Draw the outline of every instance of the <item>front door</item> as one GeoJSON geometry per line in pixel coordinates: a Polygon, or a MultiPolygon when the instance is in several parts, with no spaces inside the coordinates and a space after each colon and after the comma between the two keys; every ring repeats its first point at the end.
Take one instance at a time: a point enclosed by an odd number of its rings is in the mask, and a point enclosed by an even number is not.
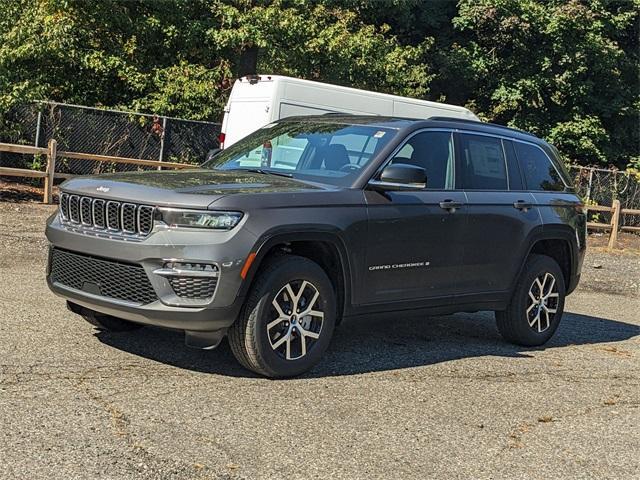
{"type": "Polygon", "coordinates": [[[457,293],[457,278],[461,272],[462,250],[461,245],[466,219],[465,197],[463,192],[454,190],[455,178],[454,153],[452,133],[447,131],[422,131],[411,136],[391,159],[391,163],[404,163],[423,167],[427,174],[427,186],[424,190],[377,192],[367,190],[368,226],[365,279],[361,299],[366,304],[409,300],[436,299],[457,293]]]}

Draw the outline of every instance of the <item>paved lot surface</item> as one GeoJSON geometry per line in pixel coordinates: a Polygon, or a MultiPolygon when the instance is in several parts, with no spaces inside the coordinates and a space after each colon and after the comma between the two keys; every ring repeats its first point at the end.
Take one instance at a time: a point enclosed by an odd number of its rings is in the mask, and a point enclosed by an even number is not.
{"type": "Polygon", "coordinates": [[[180,334],[147,328],[131,334],[102,334],[64,308],[64,302],[47,291],[44,278],[45,248],[43,222],[51,208],[35,204],[0,204],[0,478],[48,479],[95,478],[129,479],[242,478],[640,478],[640,286],[640,255],[589,254],[582,288],[568,299],[567,313],[555,338],[543,349],[521,349],[501,342],[489,313],[411,319],[348,322],[342,325],[325,361],[308,376],[287,381],[272,381],[255,377],[237,366],[226,343],[212,353],[185,349],[180,334]]]}

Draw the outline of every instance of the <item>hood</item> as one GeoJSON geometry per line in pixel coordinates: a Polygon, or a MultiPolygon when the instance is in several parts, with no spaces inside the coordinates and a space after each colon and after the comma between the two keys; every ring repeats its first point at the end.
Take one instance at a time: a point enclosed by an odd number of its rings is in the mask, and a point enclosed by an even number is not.
{"type": "Polygon", "coordinates": [[[176,171],[150,171],[75,177],[61,184],[62,191],[107,199],[120,200],[163,206],[205,208],[221,197],[235,194],[272,193],[293,193],[322,190],[321,186],[294,179],[272,175],[238,171],[219,171],[204,169],[192,169],[176,171]]]}

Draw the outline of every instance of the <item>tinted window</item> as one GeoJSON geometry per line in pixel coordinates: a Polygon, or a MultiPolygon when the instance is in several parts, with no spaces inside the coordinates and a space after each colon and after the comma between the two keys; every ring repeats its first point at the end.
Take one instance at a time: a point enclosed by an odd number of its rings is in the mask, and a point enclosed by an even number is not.
{"type": "Polygon", "coordinates": [[[469,190],[507,190],[507,174],[502,141],[498,138],[467,134],[460,134],[461,163],[463,188],[469,190]]]}
{"type": "Polygon", "coordinates": [[[307,121],[286,121],[269,124],[229,147],[201,166],[205,168],[227,170],[253,170],[258,169],[264,172],[281,172],[296,178],[343,186],[350,185],[359,174],[359,170],[367,165],[377,153],[397,134],[396,130],[382,127],[354,124],[334,123],[324,119],[314,121],[312,117],[307,121]]]}
{"type": "Polygon", "coordinates": [[[287,135],[283,135],[270,142],[270,150],[265,151],[264,145],[260,145],[249,152],[239,160],[237,165],[240,167],[247,167],[260,166],[264,155],[268,151],[271,155],[271,166],[284,169],[294,169],[298,163],[308,144],[308,140],[303,138],[299,139],[287,135]]]}
{"type": "Polygon", "coordinates": [[[332,138],[331,144],[338,144],[342,145],[346,148],[351,164],[355,164],[359,165],[364,162],[368,161],[371,157],[376,148],[378,141],[377,137],[368,135],[348,134],[346,135],[337,135],[332,138]]]}
{"type": "Polygon", "coordinates": [[[514,142],[515,147],[519,163],[528,189],[533,190],[537,190],[560,191],[564,189],[564,185],[558,173],[545,153],[539,148],[535,146],[518,142],[514,142]]]}
{"type": "Polygon", "coordinates": [[[454,163],[452,134],[448,132],[434,132],[419,133],[410,138],[392,159],[391,163],[395,164],[400,163],[418,166],[425,169],[427,177],[427,189],[453,189],[454,183],[454,163]]]}

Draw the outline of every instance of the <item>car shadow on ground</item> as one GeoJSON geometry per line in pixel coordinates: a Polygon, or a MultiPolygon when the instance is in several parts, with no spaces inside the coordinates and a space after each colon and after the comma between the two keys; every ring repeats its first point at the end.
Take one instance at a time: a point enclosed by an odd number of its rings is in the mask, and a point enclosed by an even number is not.
{"type": "MultiPolygon", "coordinates": [[[[530,348],[514,346],[502,340],[496,329],[492,312],[432,317],[383,318],[347,320],[336,329],[331,347],[319,365],[301,378],[349,375],[407,368],[472,357],[493,356],[527,358],[532,351],[569,346],[623,341],[640,334],[640,326],[604,318],[566,312],[558,331],[544,347],[530,348]]],[[[237,364],[226,341],[213,351],[190,349],[183,344],[183,333],[147,327],[137,331],[121,333],[96,332],[96,337],[103,343],[126,352],[179,368],[200,372],[240,377],[257,377],[237,364]]]]}

